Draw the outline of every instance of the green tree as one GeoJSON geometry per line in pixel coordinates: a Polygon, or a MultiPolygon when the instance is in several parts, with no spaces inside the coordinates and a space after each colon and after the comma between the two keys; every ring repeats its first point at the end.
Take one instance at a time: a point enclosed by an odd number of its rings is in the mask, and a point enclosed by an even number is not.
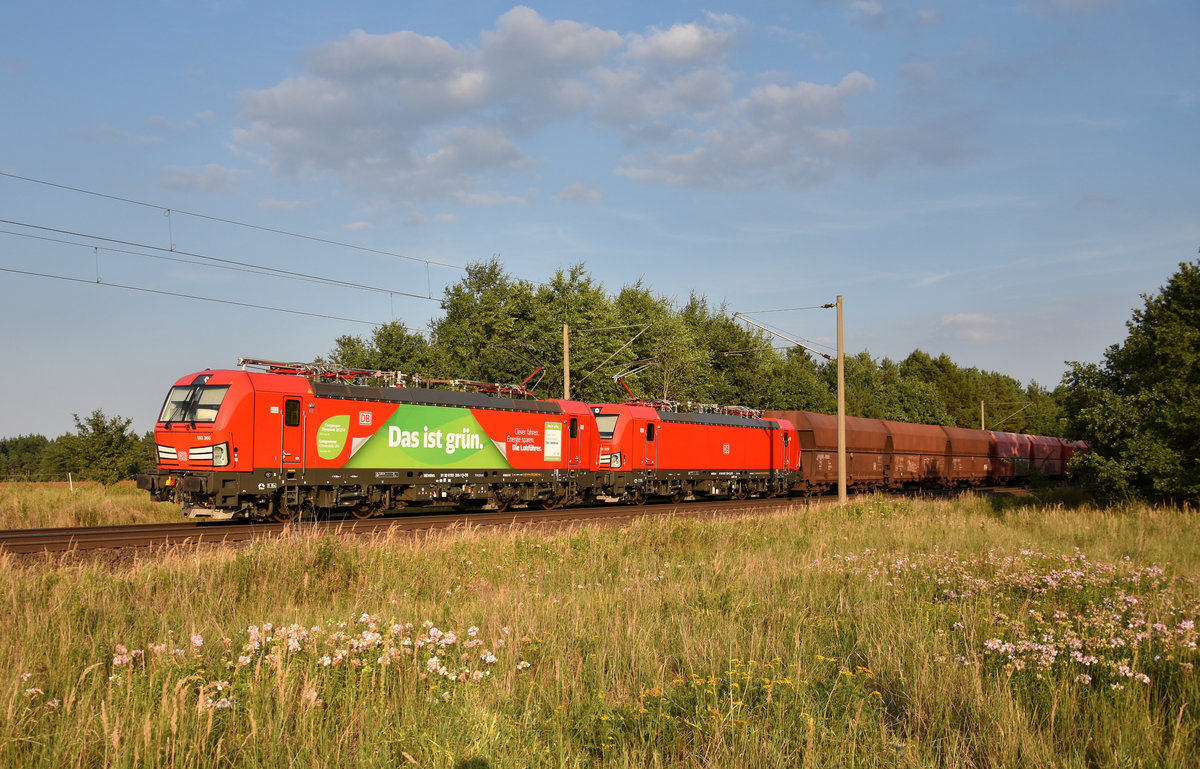
{"type": "Polygon", "coordinates": [[[1151,499],[1195,500],[1200,494],[1200,262],[1184,263],[1156,296],[1143,295],[1144,308],[1134,310],[1124,343],[1107,348],[1102,365],[1071,362],[1063,381],[1063,405],[1071,433],[1089,441],[1092,449],[1075,460],[1075,470],[1091,488],[1107,495],[1133,496],[1151,499]]]}
{"type": "Polygon", "coordinates": [[[127,479],[155,465],[153,436],[139,437],[129,430],[131,420],[117,416],[108,417],[99,408],[84,420],[74,414],[76,433],[62,435],[48,447],[42,458],[41,471],[43,475],[64,479],[69,472],[76,479],[97,481],[108,484],[127,479]]]}
{"type": "Polygon", "coordinates": [[[522,381],[532,372],[527,356],[520,353],[536,326],[535,289],[530,282],[512,278],[503,268],[499,260],[494,258],[487,261],[468,265],[465,276],[457,283],[447,287],[442,303],[444,315],[431,324],[431,345],[430,374],[441,378],[513,383],[522,381]]]}
{"type": "MultiPolygon", "coordinates": [[[[847,357],[844,367],[845,383],[846,413],[853,416],[930,424],[951,424],[951,419],[945,408],[944,402],[935,386],[914,377],[904,375],[899,365],[886,358],[876,364],[868,352],[864,351],[855,356],[847,357]]],[[[829,361],[822,367],[822,373],[830,388],[836,393],[836,361],[829,361]]]]}
{"type": "Polygon", "coordinates": [[[45,436],[33,434],[0,440],[0,479],[35,479],[42,459],[51,442],[45,436]]]}
{"type": "Polygon", "coordinates": [[[836,369],[834,369],[834,379],[832,384],[822,375],[822,371],[812,355],[804,349],[795,347],[789,349],[784,357],[772,356],[765,389],[765,408],[785,410],[803,410],[824,413],[836,412],[836,369]]]}
{"type": "Polygon", "coordinates": [[[421,373],[430,368],[430,345],[423,335],[412,332],[399,322],[394,321],[375,328],[369,341],[357,336],[346,335],[337,338],[334,350],[327,355],[330,362],[346,367],[392,371],[400,371],[408,374],[421,373]]]}
{"type": "Polygon", "coordinates": [[[595,281],[581,263],[566,270],[557,270],[549,282],[539,286],[534,299],[534,318],[526,342],[532,346],[528,351],[530,367],[539,363],[547,366],[547,375],[538,391],[545,397],[563,397],[563,325],[568,326],[573,332],[570,338],[571,398],[578,400],[603,400],[612,390],[612,380],[599,375],[590,376],[619,345],[618,338],[609,327],[614,326],[612,302],[601,284],[595,281]]]}
{"type": "Polygon", "coordinates": [[[1034,383],[1024,388],[1015,378],[995,372],[960,367],[944,354],[934,358],[922,350],[916,350],[899,365],[902,376],[931,385],[935,388],[953,425],[974,428],[980,427],[980,404],[985,403],[989,426],[999,430],[1047,435],[1060,435],[1063,426],[1059,419],[1059,409],[1054,395],[1034,383]]]}
{"type": "Polygon", "coordinates": [[[713,309],[705,297],[692,294],[688,302],[678,314],[690,330],[692,339],[704,356],[708,364],[702,376],[698,376],[693,399],[705,402],[761,408],[769,408],[771,366],[780,360],[772,349],[768,336],[760,330],[748,330],[732,318],[725,304],[713,309]]]}

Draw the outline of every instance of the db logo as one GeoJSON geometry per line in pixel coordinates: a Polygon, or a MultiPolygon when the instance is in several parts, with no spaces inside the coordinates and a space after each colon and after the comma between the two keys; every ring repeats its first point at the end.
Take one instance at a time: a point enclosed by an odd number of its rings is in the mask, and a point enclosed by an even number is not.
{"type": "Polygon", "coordinates": [[[177,454],[178,461],[183,462],[188,462],[188,452],[185,450],[180,450],[177,454]]]}
{"type": "Polygon", "coordinates": [[[373,416],[372,412],[368,411],[360,411],[358,417],[358,424],[368,426],[372,425],[373,416]]]}

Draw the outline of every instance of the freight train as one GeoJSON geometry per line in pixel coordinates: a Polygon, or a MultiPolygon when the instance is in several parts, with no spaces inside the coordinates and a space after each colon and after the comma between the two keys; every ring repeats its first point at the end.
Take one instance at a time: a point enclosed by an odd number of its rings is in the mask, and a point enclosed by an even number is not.
{"type": "MultiPolygon", "coordinates": [[[[182,377],[169,391],[155,426],[157,470],[137,476],[137,485],[157,499],[179,502],[188,518],[291,521],[303,514],[369,517],[415,505],[504,510],[514,505],[551,508],[576,503],[644,503],[650,500],[820,494],[837,485],[836,418],[800,411],[761,412],[745,408],[635,400],[601,404],[537,398],[521,385],[431,380],[397,373],[240,358],[238,369],[205,371],[182,377]]],[[[853,490],[944,487],[1021,482],[1033,475],[1061,477],[1072,454],[1087,446],[1060,439],[848,417],[847,422],[847,484],[853,490]]]]}

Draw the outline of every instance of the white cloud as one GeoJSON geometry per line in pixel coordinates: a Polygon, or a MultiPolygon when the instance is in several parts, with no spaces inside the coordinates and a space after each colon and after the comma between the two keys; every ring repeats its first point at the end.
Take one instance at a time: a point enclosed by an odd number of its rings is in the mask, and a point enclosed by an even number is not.
{"type": "Polygon", "coordinates": [[[677,63],[690,63],[705,62],[726,53],[734,36],[733,17],[720,17],[717,22],[723,25],[720,29],[696,23],[677,24],[666,30],[655,30],[647,37],[636,34],[630,36],[626,54],[631,58],[677,63]]]}
{"type": "Polygon", "coordinates": [[[872,78],[856,71],[848,74],[835,86],[803,82],[788,86],[773,84],[756,87],[749,96],[746,107],[750,114],[765,124],[807,124],[841,118],[846,101],[851,97],[861,92],[874,89],[876,84],[872,78]]]}
{"type": "MultiPolygon", "coordinates": [[[[900,136],[848,124],[848,105],[877,88],[874,78],[854,70],[832,83],[796,81],[790,73],[757,73],[756,85],[738,95],[738,84],[750,78],[729,68],[728,55],[748,25],[736,17],[711,13],[668,29],[626,34],[571,20],[549,20],[521,5],[502,15],[474,44],[456,44],[410,31],[375,34],[359,31],[309,49],[303,59],[305,71],[270,88],[241,94],[243,125],[233,134],[239,154],[258,157],[279,178],[298,183],[329,176],[361,193],[398,201],[453,200],[474,205],[526,202],[528,195],[504,190],[505,181],[537,165],[525,146],[550,126],[574,122],[614,132],[634,154],[621,160],[617,172],[637,181],[677,186],[731,188],[817,184],[845,165],[875,168],[897,154],[900,136]]],[[[851,6],[858,13],[883,13],[870,1],[851,6]]]]}
{"type": "Polygon", "coordinates": [[[848,0],[845,4],[849,11],[849,17],[852,23],[873,27],[882,26],[886,20],[886,16],[882,3],[877,0],[848,0]]]}

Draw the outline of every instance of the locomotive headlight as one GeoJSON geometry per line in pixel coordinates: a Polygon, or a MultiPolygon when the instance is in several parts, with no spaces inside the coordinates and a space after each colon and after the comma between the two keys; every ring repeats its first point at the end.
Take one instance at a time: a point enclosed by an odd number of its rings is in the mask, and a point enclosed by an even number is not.
{"type": "Polygon", "coordinates": [[[228,443],[223,443],[213,446],[213,459],[212,463],[214,467],[220,467],[229,465],[229,452],[228,443]]]}
{"type": "Polygon", "coordinates": [[[617,452],[610,455],[610,468],[618,468],[621,466],[621,462],[622,454],[617,452]]]}

